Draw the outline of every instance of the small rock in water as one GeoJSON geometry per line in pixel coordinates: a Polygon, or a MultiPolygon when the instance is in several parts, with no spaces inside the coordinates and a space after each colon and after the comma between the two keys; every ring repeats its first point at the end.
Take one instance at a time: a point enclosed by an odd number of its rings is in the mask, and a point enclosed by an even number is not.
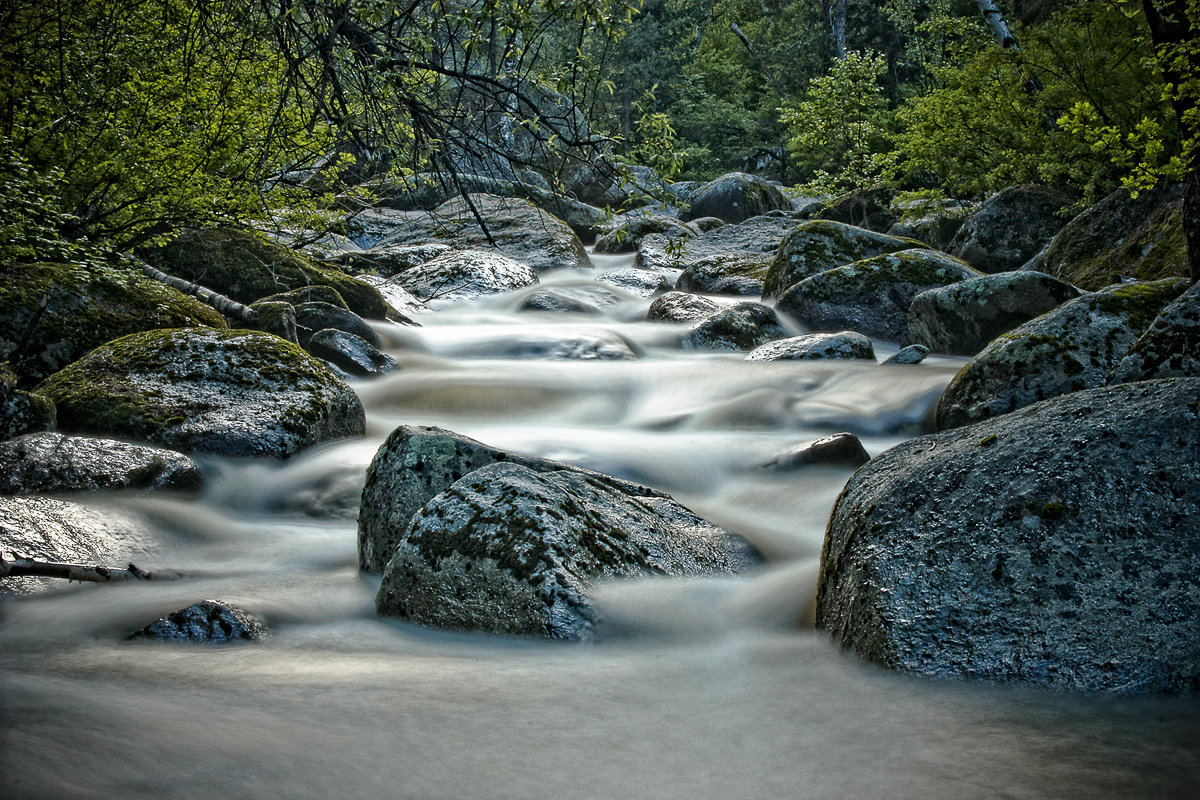
{"type": "Polygon", "coordinates": [[[153,639],[163,641],[205,643],[231,643],[249,641],[259,641],[265,637],[266,630],[261,621],[243,609],[214,600],[204,600],[174,612],[148,625],[131,635],[129,639],[153,639]]]}
{"type": "Polygon", "coordinates": [[[921,363],[928,355],[930,351],[929,348],[918,344],[914,344],[903,348],[883,362],[884,365],[913,365],[921,363]]]}
{"type": "Polygon", "coordinates": [[[385,374],[396,369],[397,365],[394,359],[389,355],[380,351],[376,346],[360,337],[342,330],[323,329],[312,335],[306,348],[309,353],[328,362],[349,375],[360,377],[369,377],[385,374]]]}
{"type": "Polygon", "coordinates": [[[677,274],[669,274],[638,268],[627,268],[605,272],[596,277],[597,281],[622,289],[640,297],[648,298],[673,289],[677,274]]]}
{"type": "Polygon", "coordinates": [[[783,338],[787,335],[774,310],[760,303],[744,302],[714,313],[693,327],[681,341],[685,348],[732,351],[751,350],[771,340],[783,338]]]}
{"type": "Polygon", "coordinates": [[[767,469],[780,470],[790,470],[811,465],[821,465],[856,468],[868,462],[870,457],[859,439],[851,433],[842,432],[811,441],[778,456],[762,466],[767,469]]]}
{"type": "Polygon", "coordinates": [[[875,356],[873,345],[870,338],[854,331],[842,331],[837,333],[815,333],[769,342],[756,348],[746,356],[746,360],[753,361],[851,359],[874,360],[875,356]]]}
{"type": "Polygon", "coordinates": [[[682,291],[672,291],[661,295],[651,303],[646,316],[646,321],[671,322],[679,323],[699,321],[720,310],[720,304],[708,298],[682,291]]]}
{"type": "Polygon", "coordinates": [[[538,290],[525,299],[519,306],[519,310],[553,313],[567,313],[593,316],[601,314],[600,310],[592,305],[550,290],[538,290]]]}

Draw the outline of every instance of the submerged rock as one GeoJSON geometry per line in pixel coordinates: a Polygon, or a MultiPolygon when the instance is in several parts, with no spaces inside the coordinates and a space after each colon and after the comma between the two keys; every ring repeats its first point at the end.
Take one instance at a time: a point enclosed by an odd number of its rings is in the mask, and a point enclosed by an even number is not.
{"type": "Polygon", "coordinates": [[[495,252],[461,250],[447,253],[397,276],[394,280],[422,301],[439,300],[464,300],[515,290],[539,283],[538,277],[530,266],[495,252]]]}
{"type": "Polygon", "coordinates": [[[1071,198],[1060,191],[1043,186],[1021,185],[1006,188],[988,198],[965,222],[949,245],[948,252],[962,259],[981,272],[993,273],[1017,270],[1046,246],[1068,221],[1062,214],[1071,204],[1071,198]]]}
{"type": "Polygon", "coordinates": [[[1108,380],[1111,384],[1172,377],[1200,377],[1200,282],[1168,304],[1116,367],[1108,380]]]}
{"type": "Polygon", "coordinates": [[[767,306],[759,303],[745,302],[716,311],[691,328],[681,341],[685,348],[733,351],[749,351],[769,341],[786,337],[788,333],[782,326],[774,310],[767,306]]]}
{"type": "Polygon", "coordinates": [[[1188,287],[1185,279],[1170,279],[1146,284],[1118,285],[1094,294],[1079,297],[995,339],[954,377],[937,402],[936,417],[939,430],[965,425],[1014,410],[1051,397],[1103,385],[1115,367],[1154,320],[1159,311],[1188,287]]]}
{"type": "Polygon", "coordinates": [[[227,331],[194,328],[153,331],[121,338],[102,346],[45,381],[39,389],[57,404],[62,431],[136,438],[186,452],[204,452],[224,455],[286,458],[325,440],[362,435],[365,424],[363,407],[354,392],[323,363],[282,338],[254,331],[227,331]]]}
{"type": "Polygon", "coordinates": [[[701,520],[668,498],[633,497],[586,473],[572,469],[535,471],[515,463],[497,463],[478,468],[426,503],[412,520],[387,565],[376,601],[377,611],[427,625],[451,629],[581,640],[590,636],[598,618],[589,594],[590,585],[599,579],[648,575],[694,575],[738,572],[757,563],[756,553],[743,540],[701,520]]]}
{"type": "Polygon", "coordinates": [[[795,284],[807,278],[837,267],[887,253],[926,248],[924,244],[916,240],[890,236],[843,223],[825,220],[812,220],[798,225],[781,241],[764,280],[763,297],[779,297],[795,284]]]}
{"type": "Polygon", "coordinates": [[[893,669],[929,675],[1030,682],[1074,690],[1119,692],[1200,692],[1200,471],[1200,379],[1171,379],[1088,390],[1046,401],[977,425],[911,440],[874,458],[850,479],[831,516],[822,559],[816,623],[857,654],[893,669]]]}
{"type": "Polygon", "coordinates": [[[266,629],[260,620],[245,610],[216,600],[204,600],[169,614],[130,635],[129,639],[152,639],[162,641],[219,644],[258,641],[265,637],[266,629]]]}
{"type": "Polygon", "coordinates": [[[552,290],[538,290],[527,297],[520,305],[520,310],[550,313],[576,314],[587,316],[596,316],[602,313],[596,306],[552,290]]]}
{"type": "Polygon", "coordinates": [[[51,494],[65,492],[122,489],[149,490],[159,489],[189,491],[199,490],[204,482],[202,473],[192,459],[180,453],[111,439],[68,436],[56,433],[43,432],[30,434],[0,443],[0,494],[51,494]]]}
{"type": "Polygon", "coordinates": [[[842,331],[837,333],[815,333],[769,342],[756,348],[746,356],[746,360],[753,361],[803,360],[832,359],[875,359],[873,344],[870,338],[854,331],[842,331]]]}
{"type": "Polygon", "coordinates": [[[715,217],[729,223],[735,223],[776,210],[791,210],[792,204],[778,187],[756,176],[740,172],[731,172],[696,188],[688,197],[689,209],[684,219],[695,219],[705,217],[715,217]]]}

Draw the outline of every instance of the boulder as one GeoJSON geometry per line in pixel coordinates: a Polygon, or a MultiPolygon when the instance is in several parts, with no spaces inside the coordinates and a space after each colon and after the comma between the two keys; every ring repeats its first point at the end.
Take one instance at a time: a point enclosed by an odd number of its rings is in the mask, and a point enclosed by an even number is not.
{"type": "Polygon", "coordinates": [[[392,227],[378,243],[383,246],[443,243],[458,249],[481,250],[498,250],[500,254],[524,263],[538,273],[561,268],[582,268],[588,266],[588,258],[581,240],[568,225],[525,200],[485,194],[470,194],[470,201],[486,225],[486,233],[465,199],[459,197],[446,202],[432,212],[392,212],[392,227]]]}
{"type": "Polygon", "coordinates": [[[988,198],[964,223],[949,245],[948,252],[966,261],[981,272],[993,273],[1017,270],[1045,247],[1066,224],[1065,212],[1072,203],[1071,198],[1060,191],[1043,186],[1021,185],[1006,188],[988,198]]]}
{"type": "Polygon", "coordinates": [[[28,433],[47,430],[53,430],[56,426],[56,411],[53,403],[42,395],[17,389],[17,377],[6,362],[0,362],[0,441],[28,433]]]}
{"type": "Polygon", "coordinates": [[[737,573],[757,563],[756,553],[745,541],[698,518],[667,497],[634,497],[614,489],[601,479],[573,469],[535,471],[516,463],[498,463],[479,467],[426,503],[414,516],[388,562],[376,601],[376,611],[425,625],[457,630],[539,636],[556,639],[588,639],[598,620],[589,589],[597,580],[648,575],[688,576],[737,573]]]}
{"type": "Polygon", "coordinates": [[[663,272],[658,270],[631,267],[609,270],[595,277],[598,282],[619,288],[638,297],[647,298],[672,290],[678,277],[678,272],[663,272]]]}
{"type": "Polygon", "coordinates": [[[144,276],[140,271],[127,266],[107,264],[11,263],[0,266],[0,361],[8,361],[22,388],[38,382],[107,341],[124,335],[155,328],[205,326],[223,328],[227,325],[218,312],[181,292],[144,276]]]}
{"type": "Polygon", "coordinates": [[[649,234],[642,238],[638,247],[638,263],[646,268],[683,269],[703,261],[735,261],[755,266],[753,276],[760,280],[783,239],[800,222],[779,212],[773,212],[781,216],[767,215],[754,217],[737,224],[708,226],[704,218],[690,223],[693,227],[706,229],[680,243],[660,234],[649,234]]]}
{"type": "Polygon", "coordinates": [[[310,303],[319,303],[334,306],[340,309],[349,311],[349,307],[340,293],[334,287],[322,285],[309,285],[261,298],[255,303],[276,302],[283,302],[295,307],[310,303]]]}
{"type": "Polygon", "coordinates": [[[327,362],[348,375],[356,377],[373,377],[385,374],[397,369],[397,362],[389,355],[380,351],[376,345],[357,335],[336,329],[326,328],[312,334],[305,348],[310,354],[327,362]]]}
{"type": "Polygon", "coordinates": [[[765,256],[728,255],[704,258],[687,265],[676,282],[675,288],[685,291],[748,297],[759,297],[762,293],[763,285],[770,259],[765,256]]]}
{"type": "MultiPolygon", "coordinates": [[[[45,497],[0,497],[0,551],[7,556],[17,556],[51,562],[122,567],[153,552],[156,546],[152,535],[144,523],[135,517],[117,510],[96,508],[45,497]]],[[[67,585],[63,580],[22,576],[0,579],[0,596],[30,594],[67,585]]]]}
{"type": "MultiPolygon", "coordinates": [[[[565,464],[504,451],[450,431],[434,427],[400,426],[392,432],[376,454],[367,471],[358,518],[358,548],[360,569],[370,573],[381,573],[402,539],[412,517],[428,502],[463,477],[485,465],[497,463],[514,463],[536,471],[576,469],[565,464]]],[[[666,498],[664,494],[653,489],[589,471],[582,471],[617,491],[636,497],[666,498]]]]}
{"type": "Polygon", "coordinates": [[[204,600],[169,614],[131,634],[128,639],[150,639],[159,641],[210,644],[227,644],[262,640],[266,634],[266,628],[259,619],[245,610],[216,600],[204,600]]]}
{"type": "Polygon", "coordinates": [[[871,338],[850,330],[835,333],[820,333],[808,334],[770,342],[757,347],[746,356],[747,361],[808,360],[835,359],[876,359],[871,338]]]}
{"type": "Polygon", "coordinates": [[[347,254],[339,261],[357,273],[373,275],[388,278],[425,263],[452,250],[450,245],[438,242],[432,242],[421,244],[402,244],[377,246],[369,249],[354,251],[347,254]]]}
{"type": "Polygon", "coordinates": [[[852,192],[830,201],[818,214],[819,218],[841,222],[880,232],[887,231],[896,220],[896,215],[890,210],[891,194],[889,190],[877,189],[873,190],[852,192]]]}
{"type": "Polygon", "coordinates": [[[346,309],[322,302],[307,302],[294,306],[299,344],[307,350],[309,341],[316,332],[327,329],[338,330],[358,337],[375,347],[379,347],[381,342],[379,335],[361,317],[346,309]]]}
{"type": "Polygon", "coordinates": [[[194,461],[181,453],[112,439],[70,436],[48,432],[28,434],[0,443],[0,494],[53,494],[76,491],[92,491],[122,489],[197,491],[203,486],[204,478],[194,461]]]}
{"type": "Polygon", "coordinates": [[[697,321],[709,316],[720,309],[720,305],[713,300],[686,292],[678,291],[670,291],[656,298],[650,305],[646,315],[646,321],[681,323],[697,321]]]}
{"type": "Polygon", "coordinates": [[[745,302],[716,311],[692,327],[682,339],[684,349],[701,349],[731,351],[749,351],[771,340],[784,338],[788,335],[774,311],[769,307],[758,303],[745,302]]]}
{"type": "Polygon", "coordinates": [[[1080,292],[1071,285],[1043,273],[1016,271],[982,276],[926,291],[915,297],[908,311],[902,342],[923,344],[935,352],[954,355],[975,355],[998,336],[1079,296],[1080,292]]]}
{"type": "Polygon", "coordinates": [[[650,234],[660,234],[672,239],[686,238],[700,233],[696,228],[673,217],[655,214],[635,216],[622,222],[596,239],[594,253],[613,254],[634,252],[644,237],[650,234]]]}
{"type": "Polygon", "coordinates": [[[900,217],[886,231],[889,235],[916,239],[935,249],[946,250],[968,216],[978,206],[957,200],[943,200],[915,199],[895,202],[890,209],[900,217]]]}
{"type": "Polygon", "coordinates": [[[1197,283],[1165,307],[1146,331],[1135,343],[1109,376],[1109,383],[1122,383],[1171,377],[1200,377],[1200,283],[1197,283]]]}
{"type": "Polygon", "coordinates": [[[600,309],[591,304],[549,289],[537,291],[529,295],[520,305],[518,310],[593,316],[602,314],[600,309]]]}
{"type": "Polygon", "coordinates": [[[929,348],[923,345],[915,344],[903,347],[883,362],[883,365],[914,365],[923,362],[930,352],[929,348]]]}
{"type": "Polygon", "coordinates": [[[809,466],[826,466],[856,469],[869,461],[870,457],[858,437],[851,433],[843,432],[823,437],[806,443],[779,455],[763,466],[767,469],[787,471],[809,466]]]}
{"type": "Polygon", "coordinates": [[[352,390],[320,361],[286,340],[257,331],[186,328],[137,333],[105,344],[43,382],[38,389],[57,404],[62,431],[136,438],[186,452],[203,452],[223,455],[286,458],[323,441],[363,435],[365,423],[362,404],[352,390]]]}
{"type": "Polygon", "coordinates": [[[274,335],[293,343],[299,343],[300,337],[296,322],[296,314],[295,307],[287,302],[275,301],[259,301],[248,306],[256,315],[255,323],[250,327],[256,330],[274,335]]]}
{"type": "Polygon", "coordinates": [[[279,293],[314,285],[326,286],[336,290],[350,310],[368,319],[386,319],[387,306],[376,289],[336,269],[317,262],[253,231],[236,229],[188,230],[156,252],[155,259],[163,271],[221,293],[246,305],[279,293]]]}
{"type": "Polygon", "coordinates": [[[464,300],[516,290],[539,283],[539,279],[531,267],[499,253],[479,250],[455,250],[397,276],[394,280],[410,293],[424,301],[439,300],[464,300]]]}
{"type": "Polygon", "coordinates": [[[882,254],[926,247],[919,241],[890,236],[843,223],[824,220],[812,220],[796,225],[782,241],[776,251],[764,281],[763,297],[780,297],[787,289],[804,279],[834,268],[882,254]]]}
{"type": "Polygon", "coordinates": [[[778,187],[756,176],[741,172],[731,172],[696,188],[689,196],[687,201],[689,208],[684,216],[686,220],[708,217],[715,217],[729,223],[737,223],[773,210],[791,210],[792,204],[778,187]]]}
{"type": "Polygon", "coordinates": [[[979,275],[964,262],[940,252],[926,249],[913,249],[880,255],[829,270],[802,280],[785,291],[776,304],[778,310],[790,315],[802,324],[816,331],[834,331],[849,329],[891,341],[899,341],[904,333],[907,314],[914,297],[926,290],[959,282],[979,275]]]}
{"type": "Polygon", "coordinates": [[[858,655],[893,669],[926,675],[1028,682],[1064,689],[1123,693],[1200,690],[1200,477],[1200,379],[1170,379],[1088,390],[1042,402],[977,425],[913,439],[875,457],[852,477],[836,503],[826,535],[817,602],[817,625],[858,655]]]}
{"type": "Polygon", "coordinates": [[[1056,396],[1103,385],[1109,374],[1151,324],[1160,310],[1187,289],[1187,282],[1180,278],[1142,284],[1117,285],[1098,293],[1082,296],[995,339],[953,378],[936,403],[936,421],[939,430],[970,424],[1056,396]]]}
{"type": "Polygon", "coordinates": [[[417,315],[428,312],[429,308],[420,300],[398,283],[395,277],[384,279],[377,276],[365,275],[358,275],[357,279],[374,286],[395,313],[389,312],[388,319],[399,324],[414,326],[419,326],[418,322],[414,319],[417,315]]]}
{"type": "Polygon", "coordinates": [[[1030,266],[1088,290],[1097,290],[1127,278],[1150,280],[1187,275],[1187,255],[1182,218],[1182,186],[1165,185],[1131,199],[1127,190],[1119,189],[1077,216],[1058,232],[1044,253],[1033,259],[1030,266]]]}

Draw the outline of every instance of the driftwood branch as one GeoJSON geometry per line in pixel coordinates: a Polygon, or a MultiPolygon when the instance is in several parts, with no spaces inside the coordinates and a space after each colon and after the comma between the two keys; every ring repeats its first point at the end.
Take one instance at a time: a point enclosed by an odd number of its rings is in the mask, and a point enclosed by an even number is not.
{"type": "Polygon", "coordinates": [[[136,266],[148,277],[196,298],[209,305],[225,316],[237,319],[251,325],[256,324],[258,320],[258,314],[248,307],[210,289],[168,274],[133,256],[125,255],[127,259],[136,266]]]}
{"type": "Polygon", "coordinates": [[[71,581],[108,583],[135,580],[145,581],[162,580],[177,580],[183,576],[178,573],[148,572],[131,563],[124,568],[114,568],[97,565],[85,565],[42,561],[15,556],[12,560],[7,560],[0,556],[0,578],[29,576],[65,579],[71,581]]]}

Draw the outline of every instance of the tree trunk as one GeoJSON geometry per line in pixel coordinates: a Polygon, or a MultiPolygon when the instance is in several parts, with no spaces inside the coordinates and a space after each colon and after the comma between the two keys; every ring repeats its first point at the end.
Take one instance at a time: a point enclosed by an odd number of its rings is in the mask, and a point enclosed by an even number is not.
{"type": "Polygon", "coordinates": [[[1008,50],[1018,51],[1019,47],[1000,9],[996,0],[976,0],[977,5],[989,30],[993,37],[1002,48],[1008,50]]]}

